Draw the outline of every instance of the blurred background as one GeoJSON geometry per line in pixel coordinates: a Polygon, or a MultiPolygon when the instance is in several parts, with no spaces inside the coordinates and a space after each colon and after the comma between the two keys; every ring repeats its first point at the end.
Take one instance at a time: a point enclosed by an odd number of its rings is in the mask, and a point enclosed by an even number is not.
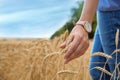
{"type": "MultiPolygon", "coordinates": [[[[81,14],[82,9],[83,5],[83,0],[0,0],[0,38],[55,38],[53,37],[58,36],[62,33],[67,29],[70,31],[72,30],[73,26],[72,22],[73,20],[76,21],[78,20],[81,14]]],[[[88,37],[93,38],[96,25],[96,19],[95,17],[93,24],[93,30],[91,34],[88,35],[90,36],[88,37]]]]}

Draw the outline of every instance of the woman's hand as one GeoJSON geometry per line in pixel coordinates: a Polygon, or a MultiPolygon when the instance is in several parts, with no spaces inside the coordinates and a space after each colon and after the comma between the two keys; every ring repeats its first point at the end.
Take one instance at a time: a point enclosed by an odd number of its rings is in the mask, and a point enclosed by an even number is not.
{"type": "MultiPolygon", "coordinates": [[[[88,34],[81,25],[76,25],[71,32],[69,36],[69,37],[72,36],[73,36],[73,40],[72,41],[69,45],[69,47],[65,53],[64,60],[65,58],[65,64],[74,59],[79,57],[79,56],[83,55],[89,46],[88,34]]],[[[66,41],[64,41],[63,45],[62,43],[60,47],[63,48],[67,47],[66,46],[67,38],[66,41]]]]}

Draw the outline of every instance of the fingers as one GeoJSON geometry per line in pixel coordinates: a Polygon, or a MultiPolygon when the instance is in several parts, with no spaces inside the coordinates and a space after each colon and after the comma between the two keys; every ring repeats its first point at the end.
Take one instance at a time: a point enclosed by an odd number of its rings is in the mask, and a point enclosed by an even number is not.
{"type": "Polygon", "coordinates": [[[74,35],[71,34],[66,41],[66,45],[68,46],[73,40],[74,39],[74,35]]]}
{"type": "Polygon", "coordinates": [[[65,48],[66,46],[66,41],[64,41],[60,46],[60,48],[65,48]]]}
{"type": "Polygon", "coordinates": [[[75,36],[73,40],[70,45],[69,49],[67,51],[64,58],[66,59],[73,54],[71,53],[75,53],[74,52],[77,48],[79,46],[80,40],[78,36],[75,36]]]}
{"type": "Polygon", "coordinates": [[[79,45],[77,49],[75,50],[73,54],[72,54],[67,58],[65,60],[65,64],[66,64],[73,59],[78,57],[78,55],[76,54],[80,53],[81,47],[82,49],[83,42],[79,43],[82,45],[79,45]],[[77,55],[77,56],[76,57],[76,55],[77,55]]]}
{"type": "Polygon", "coordinates": [[[68,38],[66,41],[66,46],[68,46],[69,44],[69,46],[66,51],[66,53],[64,57],[65,59],[65,63],[67,63],[73,59],[79,57],[80,56],[87,50],[88,46],[87,43],[88,45],[88,35],[86,31],[84,30],[82,26],[80,27],[81,26],[77,26],[73,28],[71,32],[71,34],[75,35],[74,36],[72,42],[70,38],[70,40],[68,38]],[[69,43],[70,42],[70,45],[69,43]]]}
{"type": "Polygon", "coordinates": [[[65,60],[65,64],[66,64],[70,61],[84,54],[87,49],[89,45],[89,42],[87,40],[83,40],[78,47],[74,52],[75,53],[71,53],[73,54],[71,55],[67,58],[65,60]],[[84,47],[84,45],[85,45],[85,46],[84,47]]]}
{"type": "Polygon", "coordinates": [[[60,48],[65,48],[66,46],[67,44],[67,46],[73,41],[74,37],[75,36],[71,35],[60,45],[60,48]]]}

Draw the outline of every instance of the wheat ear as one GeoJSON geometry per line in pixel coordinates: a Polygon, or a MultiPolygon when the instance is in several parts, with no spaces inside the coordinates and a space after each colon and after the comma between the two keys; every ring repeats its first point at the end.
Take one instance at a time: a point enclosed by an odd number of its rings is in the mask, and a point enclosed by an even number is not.
{"type": "MultiPolygon", "coordinates": [[[[57,56],[61,54],[59,52],[55,52],[50,54],[49,54],[45,56],[42,62],[42,66],[41,69],[43,69],[44,64],[45,62],[48,58],[52,58],[52,57],[57,55],[57,56]]],[[[44,72],[43,71],[43,70],[40,71],[44,72]]]]}
{"type": "Polygon", "coordinates": [[[108,71],[105,69],[101,67],[97,67],[99,66],[93,68],[90,70],[95,69],[97,69],[111,76],[113,75],[108,71]]]}
{"type": "Polygon", "coordinates": [[[117,49],[113,51],[112,54],[112,56],[115,52],[116,53],[120,52],[120,49],[117,49]]]}
{"type": "Polygon", "coordinates": [[[66,43],[66,45],[69,45],[73,40],[74,36],[72,35],[70,35],[67,40],[66,43]]]}
{"type": "Polygon", "coordinates": [[[69,32],[70,31],[66,30],[63,37],[65,38],[63,40],[65,41],[67,39],[69,32]]]}
{"type": "Polygon", "coordinates": [[[73,41],[74,36],[72,35],[70,35],[66,41],[66,46],[61,52],[61,54],[65,53],[68,49],[70,46],[69,44],[73,41]]]}
{"type": "Polygon", "coordinates": [[[99,52],[97,52],[91,55],[92,56],[101,56],[107,58],[111,58],[113,57],[105,53],[99,52]]]}
{"type": "Polygon", "coordinates": [[[59,75],[60,75],[64,73],[71,74],[78,74],[78,72],[69,70],[63,70],[56,73],[59,75]]]}
{"type": "Polygon", "coordinates": [[[64,73],[69,74],[78,74],[78,72],[69,70],[62,70],[58,72],[57,72],[55,76],[52,80],[56,80],[56,76],[64,74],[64,73]]]}
{"type": "Polygon", "coordinates": [[[53,52],[55,53],[51,53],[45,56],[43,60],[43,61],[56,55],[59,55],[61,53],[57,52],[53,52]]]}

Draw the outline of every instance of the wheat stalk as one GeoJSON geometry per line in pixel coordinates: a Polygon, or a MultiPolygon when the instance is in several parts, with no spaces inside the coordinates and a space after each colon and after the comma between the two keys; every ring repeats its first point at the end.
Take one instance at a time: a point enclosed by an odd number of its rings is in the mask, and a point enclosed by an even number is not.
{"type": "Polygon", "coordinates": [[[66,41],[66,46],[61,52],[61,54],[65,53],[68,49],[70,46],[70,44],[73,40],[74,36],[72,35],[70,35],[66,41]]]}
{"type": "Polygon", "coordinates": [[[43,60],[44,61],[47,59],[57,55],[61,55],[60,54],[59,52],[53,52],[55,53],[51,53],[45,56],[43,60]]]}
{"type": "Polygon", "coordinates": [[[50,54],[49,54],[45,56],[42,62],[42,66],[43,68],[44,63],[48,58],[52,58],[52,57],[57,55],[57,56],[61,54],[59,52],[55,52],[50,54]]]}
{"type": "Polygon", "coordinates": [[[65,74],[63,73],[72,74],[78,74],[78,72],[69,70],[64,70],[57,72],[58,75],[65,74]]]}
{"type": "MultiPolygon", "coordinates": [[[[115,40],[116,48],[117,51],[119,39],[119,29],[117,29],[115,40]]],[[[115,63],[117,67],[117,61],[118,63],[117,58],[118,55],[116,51],[116,63],[115,63]]],[[[114,80],[116,77],[116,67],[115,70],[115,75],[114,80]]]]}
{"type": "Polygon", "coordinates": [[[118,48],[119,36],[119,29],[117,29],[115,41],[116,45],[116,48],[118,48]]]}
{"type": "Polygon", "coordinates": [[[115,52],[116,53],[120,52],[120,49],[117,49],[113,51],[112,54],[112,56],[115,52]]]}
{"type": "MultiPolygon", "coordinates": [[[[114,72],[112,73],[112,77],[115,72],[115,74],[116,76],[116,70],[117,66],[116,68],[117,64],[117,54],[120,50],[118,48],[117,50],[118,46],[118,43],[119,39],[118,41],[119,37],[119,29],[117,29],[115,40],[116,47],[116,50],[113,51],[111,55],[111,56],[116,53],[116,63],[114,64],[116,64],[114,72]]],[[[105,62],[104,69],[108,61],[108,58],[107,61],[105,62]]],[[[100,80],[102,79],[103,71],[101,74],[100,80]]],[[[115,80],[115,78],[114,76],[114,80],[115,80]]],[[[118,70],[119,70],[119,69],[118,68],[118,70]]]]}
{"type": "MultiPolygon", "coordinates": [[[[115,66],[115,68],[110,79],[111,80],[112,80],[112,76],[115,75],[116,77],[116,74],[115,73],[117,68],[119,68],[120,62],[115,66]]],[[[119,72],[117,73],[119,74],[119,72]]],[[[117,76],[119,77],[119,75],[117,76]]],[[[118,71],[119,71],[119,70],[118,69],[118,71]]]]}
{"type": "Polygon", "coordinates": [[[107,58],[111,58],[113,57],[105,53],[99,52],[97,52],[91,55],[92,56],[101,56],[107,58]]]}
{"type": "MultiPolygon", "coordinates": [[[[0,42],[0,45],[0,57],[1,55],[0,62],[0,76],[1,80],[34,80],[52,80],[55,75],[55,74],[64,76],[68,74],[75,76],[77,76],[74,74],[80,74],[77,72],[80,72],[80,67],[78,68],[78,62],[74,62],[71,67],[70,65],[64,67],[66,68],[62,69],[60,68],[64,66],[64,64],[61,64],[63,57],[62,59],[61,53],[66,52],[66,51],[69,47],[69,46],[73,39],[73,37],[71,34],[68,38],[68,31],[66,31],[63,35],[52,40],[47,40],[43,39],[37,40],[28,40],[26,41],[22,40],[19,45],[16,46],[16,42],[14,41],[13,40],[14,44],[11,45],[11,41],[10,44],[9,44],[5,42],[4,46],[2,42],[0,42]],[[61,49],[57,46],[64,40],[66,40],[67,44],[65,49],[61,51],[61,49]],[[71,69],[73,68],[73,64],[75,66],[77,66],[76,71],[66,70],[64,69],[67,68],[71,69]],[[59,59],[54,63],[53,57],[54,59],[55,56],[55,59],[59,59]],[[52,65],[50,64],[49,66],[48,61],[51,60],[52,65]],[[31,64],[34,66],[30,68],[29,68],[31,65],[31,64]],[[55,65],[60,64],[57,66],[55,65]],[[34,64],[32,64],[33,62],[34,64]],[[1,44],[2,43],[2,46],[1,44]],[[7,56],[4,56],[5,55],[7,56]],[[52,67],[54,68],[51,68],[52,67]],[[2,74],[3,73],[5,74],[2,74]]],[[[84,73],[80,75],[82,76],[76,75],[79,77],[74,79],[74,80],[79,79],[81,77],[82,79],[80,80],[83,80],[83,77],[84,73]]],[[[80,63],[83,62],[83,59],[82,60],[81,58],[80,63]]],[[[73,80],[71,76],[68,77],[71,78],[73,80]]],[[[83,63],[82,64],[79,66],[83,65],[83,63]]],[[[61,78],[60,76],[59,78],[61,78]]]]}
{"type": "Polygon", "coordinates": [[[54,76],[53,80],[56,80],[56,76],[64,74],[78,74],[78,72],[76,71],[66,70],[62,70],[58,72],[57,71],[55,78],[54,76]]]}
{"type": "Polygon", "coordinates": [[[63,38],[64,42],[67,38],[69,34],[69,32],[70,31],[66,30],[63,37],[64,39],[63,38]]]}
{"type": "MultiPolygon", "coordinates": [[[[57,56],[61,54],[59,52],[55,52],[50,54],[49,54],[45,56],[42,62],[41,72],[43,73],[43,70],[42,70],[44,66],[45,61],[50,58],[52,58],[52,57],[57,55],[57,56]]],[[[41,73],[41,75],[42,75],[42,74],[41,73]]]]}
{"type": "Polygon", "coordinates": [[[105,69],[101,67],[97,67],[99,66],[93,68],[90,70],[95,69],[97,69],[111,76],[113,75],[108,71],[105,69]]]}
{"type": "MultiPolygon", "coordinates": [[[[114,72],[112,74],[111,78],[112,80],[112,76],[115,75],[114,80],[115,80],[116,76],[116,70],[117,68],[119,72],[119,69],[117,67],[117,54],[120,50],[120,49],[117,49],[118,47],[119,35],[119,29],[117,29],[115,40],[116,48],[116,50],[113,51],[111,55],[111,56],[116,53],[116,60],[115,64],[116,64],[114,72]]],[[[106,63],[108,62],[108,58],[104,66],[105,69],[106,63]]],[[[101,73],[101,77],[102,79],[102,74],[104,73],[101,73]]]]}
{"type": "Polygon", "coordinates": [[[68,46],[73,40],[74,36],[72,35],[70,35],[66,41],[66,46],[68,46]]]}

